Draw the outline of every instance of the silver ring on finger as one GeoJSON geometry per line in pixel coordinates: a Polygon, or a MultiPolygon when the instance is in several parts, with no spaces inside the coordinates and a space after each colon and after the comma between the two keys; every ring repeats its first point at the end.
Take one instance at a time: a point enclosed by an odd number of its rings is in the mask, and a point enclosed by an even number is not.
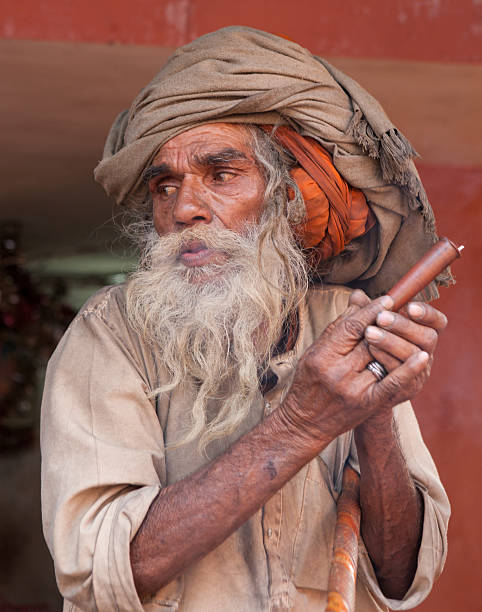
{"type": "Polygon", "coordinates": [[[380,362],[373,360],[367,364],[366,368],[376,377],[379,382],[388,375],[388,373],[384,366],[380,362]]]}

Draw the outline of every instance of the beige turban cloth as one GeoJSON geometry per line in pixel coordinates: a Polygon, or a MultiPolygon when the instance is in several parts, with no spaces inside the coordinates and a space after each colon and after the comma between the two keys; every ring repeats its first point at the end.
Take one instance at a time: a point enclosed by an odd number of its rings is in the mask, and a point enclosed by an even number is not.
{"type": "MultiPolygon", "coordinates": [[[[377,101],[353,80],[322,59],[292,41],[247,27],[233,26],[203,36],[177,50],[154,78],[139,94],[128,111],[121,113],[112,126],[106,142],[102,160],[95,170],[95,178],[118,203],[127,205],[144,199],[148,190],[141,177],[163,144],[180,133],[202,124],[217,122],[288,125],[303,135],[313,137],[331,154],[335,168],[350,185],[362,191],[377,220],[375,226],[366,234],[350,243],[350,248],[332,259],[324,281],[362,287],[372,297],[386,292],[436,241],[434,216],[412,159],[415,153],[409,142],[390,121],[377,101]]],[[[423,293],[426,300],[438,295],[435,282],[423,293]]],[[[446,285],[452,278],[448,271],[437,280],[446,285]]]]}

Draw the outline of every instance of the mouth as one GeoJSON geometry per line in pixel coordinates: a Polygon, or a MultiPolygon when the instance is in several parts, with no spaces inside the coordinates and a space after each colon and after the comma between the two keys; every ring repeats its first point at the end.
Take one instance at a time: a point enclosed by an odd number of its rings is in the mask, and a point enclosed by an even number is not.
{"type": "Polygon", "coordinates": [[[218,250],[208,247],[203,241],[195,240],[187,243],[181,247],[179,258],[182,262],[182,263],[188,267],[192,267],[205,265],[209,263],[212,263],[219,258],[220,253],[218,250]]]}

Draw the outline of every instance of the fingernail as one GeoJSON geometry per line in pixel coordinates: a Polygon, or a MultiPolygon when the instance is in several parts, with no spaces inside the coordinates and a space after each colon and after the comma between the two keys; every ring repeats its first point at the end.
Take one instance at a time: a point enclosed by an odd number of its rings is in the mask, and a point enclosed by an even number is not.
{"type": "Polygon", "coordinates": [[[385,295],[380,300],[383,307],[389,309],[393,307],[394,302],[392,298],[390,296],[386,295],[385,295]]]}
{"type": "Polygon", "coordinates": [[[424,313],[424,309],[420,304],[412,303],[408,305],[408,313],[412,316],[416,317],[417,318],[421,317],[424,313]]]}
{"type": "Polygon", "coordinates": [[[395,317],[393,313],[386,311],[379,313],[377,317],[377,323],[383,326],[388,326],[392,325],[395,319],[395,317]]]}
{"type": "Polygon", "coordinates": [[[427,362],[429,358],[429,354],[425,351],[420,351],[418,355],[418,360],[421,362],[427,362]]]}
{"type": "Polygon", "coordinates": [[[377,341],[375,340],[379,340],[384,336],[383,332],[376,327],[374,326],[368,326],[365,331],[365,336],[370,340],[377,341]]]}

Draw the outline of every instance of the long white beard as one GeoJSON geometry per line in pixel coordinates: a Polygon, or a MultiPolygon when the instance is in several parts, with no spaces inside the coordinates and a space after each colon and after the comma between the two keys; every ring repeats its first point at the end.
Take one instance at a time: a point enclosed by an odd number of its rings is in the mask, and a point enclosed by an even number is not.
{"type": "Polygon", "coordinates": [[[127,312],[130,325],[151,345],[168,373],[168,381],[152,393],[167,393],[181,384],[191,383],[197,392],[192,411],[192,424],[181,445],[200,436],[200,450],[205,449],[210,440],[231,434],[247,415],[257,390],[260,372],[266,367],[273,349],[281,335],[283,323],[298,305],[306,290],[306,275],[304,258],[294,242],[286,218],[262,221],[259,225],[251,226],[241,235],[229,230],[216,230],[203,224],[159,238],[152,230],[140,267],[130,278],[127,289],[127,312]],[[192,240],[199,240],[225,254],[222,263],[188,268],[179,259],[181,247],[192,240]],[[207,414],[207,401],[213,398],[222,399],[220,411],[210,420],[207,414]]]}

